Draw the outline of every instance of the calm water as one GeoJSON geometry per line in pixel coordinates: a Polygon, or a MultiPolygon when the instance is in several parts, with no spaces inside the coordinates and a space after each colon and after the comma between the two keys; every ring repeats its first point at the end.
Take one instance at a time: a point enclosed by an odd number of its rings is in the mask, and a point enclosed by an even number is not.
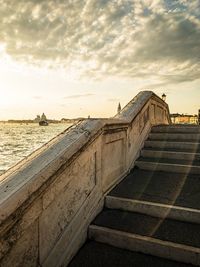
{"type": "Polygon", "coordinates": [[[49,126],[39,126],[37,123],[27,124],[0,123],[0,175],[18,162],[37,149],[70,126],[70,124],[62,123],[64,124],[49,124],[49,126]]]}

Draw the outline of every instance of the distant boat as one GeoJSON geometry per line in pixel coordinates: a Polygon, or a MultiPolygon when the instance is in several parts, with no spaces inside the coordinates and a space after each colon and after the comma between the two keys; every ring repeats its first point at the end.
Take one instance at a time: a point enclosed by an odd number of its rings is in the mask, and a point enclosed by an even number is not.
{"type": "Polygon", "coordinates": [[[42,120],[40,122],[39,120],[39,125],[42,126],[48,126],[50,124],[46,121],[42,120]]]}

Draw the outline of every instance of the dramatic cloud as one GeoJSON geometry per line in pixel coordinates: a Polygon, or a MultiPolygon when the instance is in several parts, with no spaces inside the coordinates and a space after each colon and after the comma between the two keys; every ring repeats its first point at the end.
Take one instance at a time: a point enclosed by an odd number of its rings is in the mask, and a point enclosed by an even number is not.
{"type": "Polygon", "coordinates": [[[69,71],[92,78],[101,78],[105,76],[118,76],[134,78],[153,77],[164,83],[173,82],[178,83],[198,79],[200,74],[200,0],[134,0],[50,0],[0,0],[0,45],[5,46],[5,51],[15,59],[35,64],[47,64],[53,67],[61,67],[69,71]]]}

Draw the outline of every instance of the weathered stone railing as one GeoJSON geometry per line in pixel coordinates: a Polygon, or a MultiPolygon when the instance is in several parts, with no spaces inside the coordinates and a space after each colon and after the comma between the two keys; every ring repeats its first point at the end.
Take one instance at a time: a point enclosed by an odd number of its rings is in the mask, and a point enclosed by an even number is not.
{"type": "Polygon", "coordinates": [[[82,122],[63,133],[2,176],[0,187],[0,214],[1,226],[0,230],[1,240],[0,250],[1,254],[0,266],[21,266],[47,266],[66,266],[72,257],[85,240],[87,235],[87,228],[91,221],[102,208],[105,193],[120,181],[131,169],[150,130],[152,125],[170,123],[168,105],[150,91],[143,91],[136,96],[118,115],[111,119],[90,119],[82,122]]]}

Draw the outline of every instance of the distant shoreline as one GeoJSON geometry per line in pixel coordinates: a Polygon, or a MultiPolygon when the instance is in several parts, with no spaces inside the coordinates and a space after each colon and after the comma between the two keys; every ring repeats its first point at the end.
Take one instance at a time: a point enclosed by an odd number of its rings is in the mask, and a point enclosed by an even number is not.
{"type": "MultiPolygon", "coordinates": [[[[64,118],[60,120],[54,120],[50,119],[46,120],[50,123],[58,123],[56,124],[63,123],[75,123],[81,120],[83,120],[86,118],[80,118],[70,119],[66,119],[64,118]]],[[[38,121],[32,120],[18,120],[11,119],[7,120],[0,120],[0,123],[37,123],[38,125],[38,121]]]]}

